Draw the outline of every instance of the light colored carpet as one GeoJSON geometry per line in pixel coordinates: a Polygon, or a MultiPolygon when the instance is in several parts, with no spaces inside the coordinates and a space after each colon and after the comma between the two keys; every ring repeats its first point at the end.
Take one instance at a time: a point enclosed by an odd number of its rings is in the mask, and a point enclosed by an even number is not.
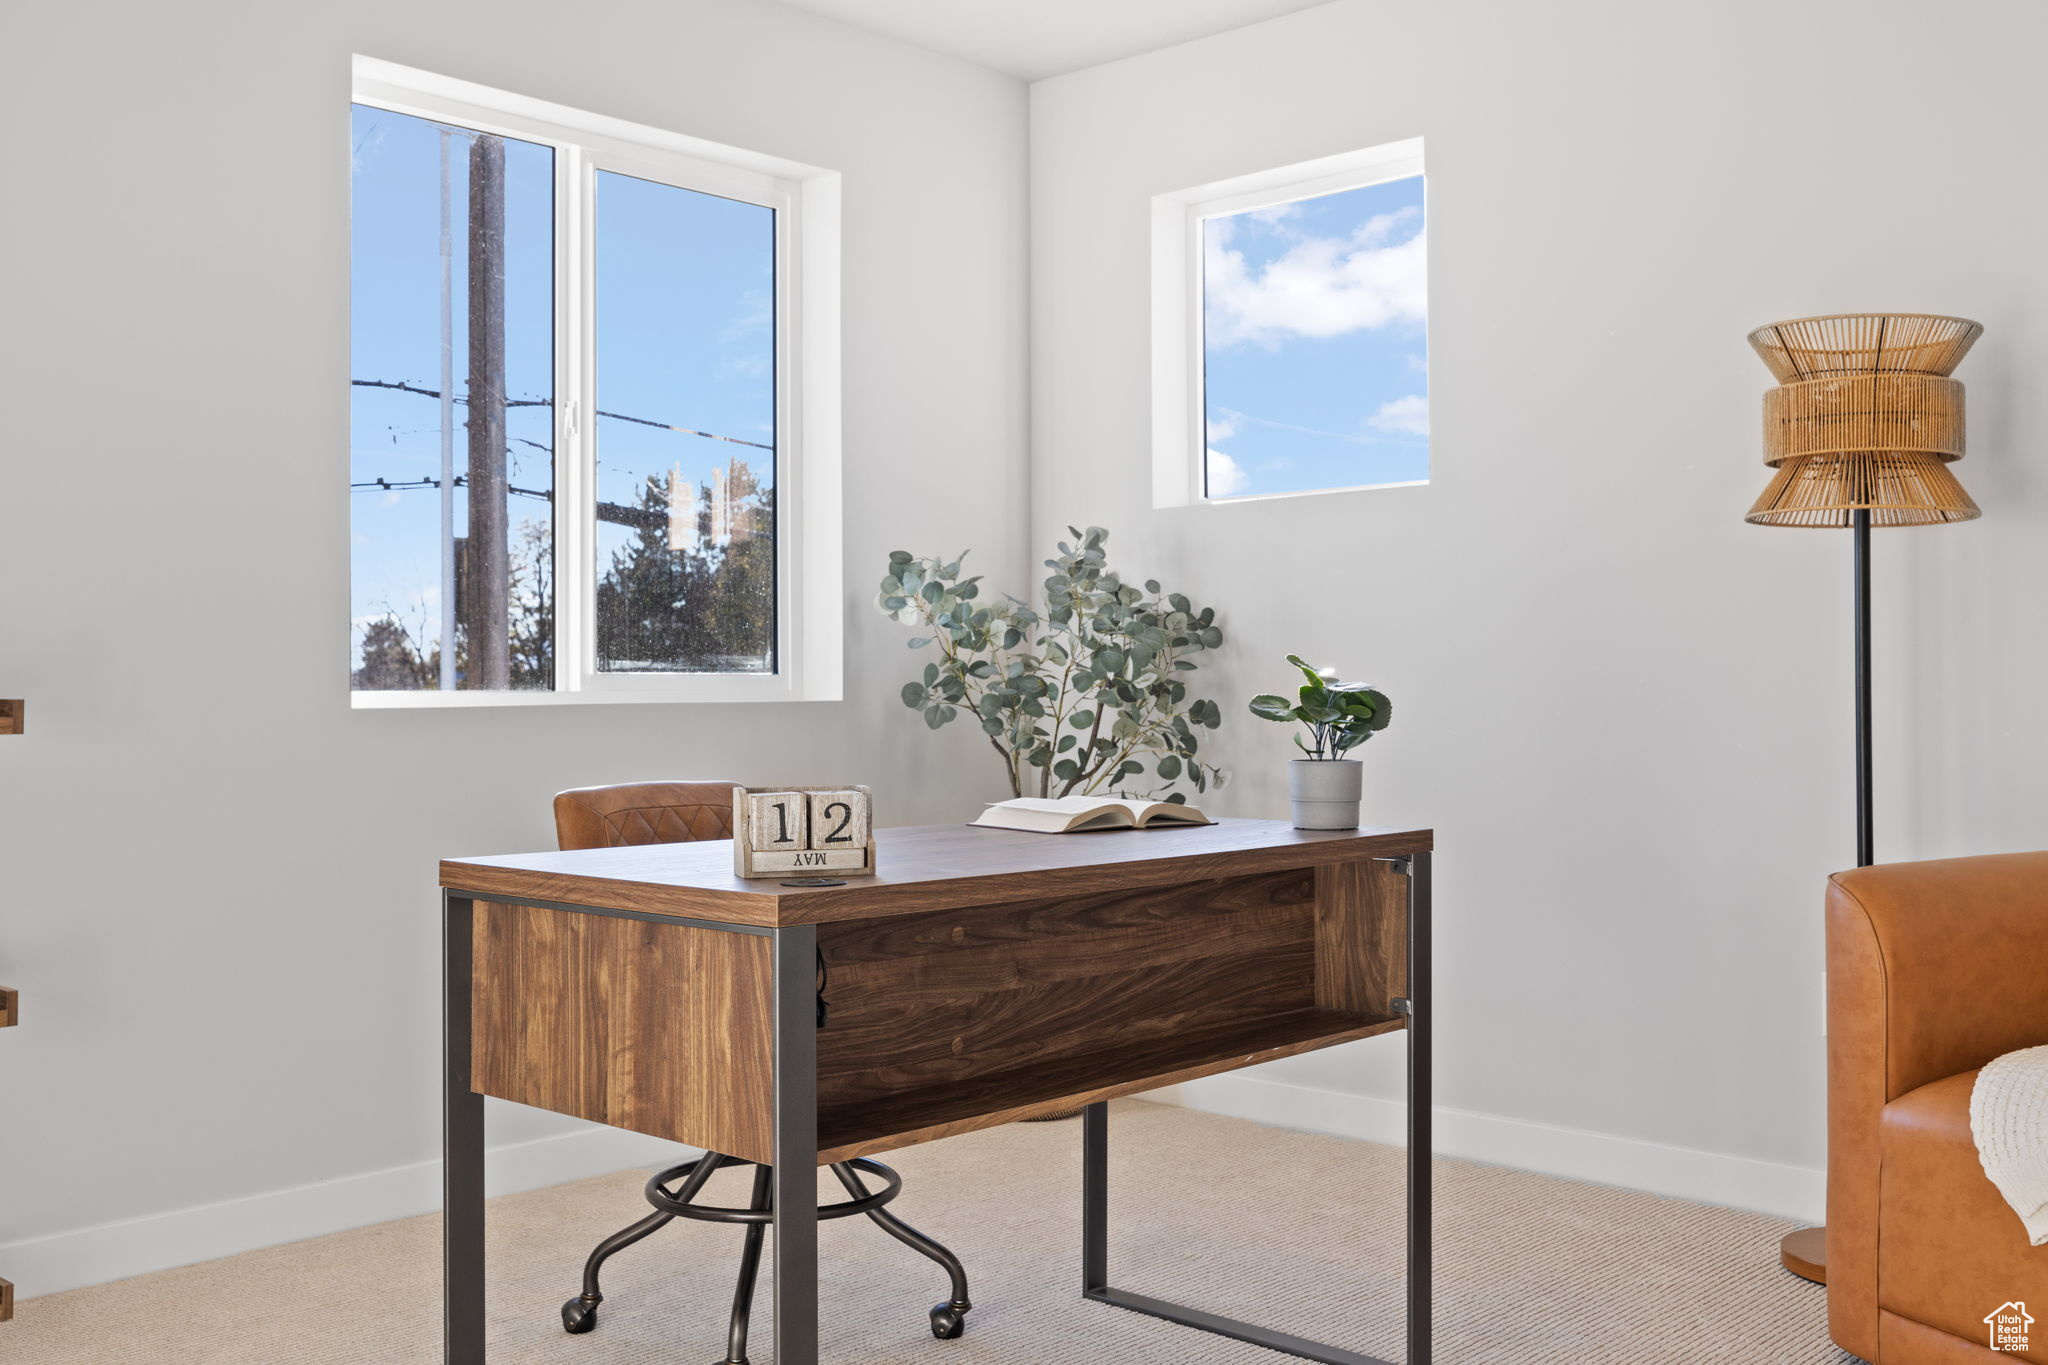
{"type": "MultiPolygon", "coordinates": [[[[1825,1337],[1823,1291],[1779,1270],[1775,1242],[1791,1226],[1781,1220],[1444,1159],[1437,1163],[1437,1360],[1454,1365],[1850,1365],[1825,1337]]],[[[1112,1284],[1401,1360],[1403,1155],[1398,1149],[1290,1132],[1153,1104],[1119,1103],[1112,1116],[1112,1284]]],[[[952,1246],[968,1264],[976,1307],[963,1340],[933,1341],[925,1314],[946,1288],[942,1273],[859,1218],[822,1228],[826,1358],[838,1365],[1190,1365],[1275,1365],[1287,1357],[1078,1298],[1079,1123],[1016,1125],[909,1149],[888,1159],[907,1179],[894,1210],[952,1246]]],[[[438,1218],[428,1215],[25,1302],[0,1337],[4,1365],[426,1365],[440,1360],[438,1218]]],[[[594,1241],[644,1213],[641,1172],[626,1172],[492,1201],[490,1212],[491,1358],[495,1365],[695,1365],[721,1358],[739,1230],[678,1222],[611,1261],[597,1332],[573,1338],[560,1331],[556,1309],[577,1291],[581,1260],[594,1241]]],[[[719,1202],[744,1203],[744,1173],[721,1173],[711,1187],[719,1202]]],[[[772,1362],[765,1275],[753,1361],[772,1362]]]]}

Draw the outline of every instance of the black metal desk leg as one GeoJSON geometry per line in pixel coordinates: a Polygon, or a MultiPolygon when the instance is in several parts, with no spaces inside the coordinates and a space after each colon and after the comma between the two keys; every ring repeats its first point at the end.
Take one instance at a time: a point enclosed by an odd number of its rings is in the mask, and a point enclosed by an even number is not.
{"type": "Polygon", "coordinates": [[[1431,1365],[1433,1342],[1432,1287],[1432,1103],[1432,1034],[1431,853],[1412,854],[1409,869],[1407,943],[1409,1008],[1408,1035],[1408,1248],[1407,1365],[1431,1365]]]}
{"type": "Polygon", "coordinates": [[[485,1359],[484,1198],[484,1097],[472,1090],[472,1034],[473,900],[444,892],[444,1359],[447,1365],[483,1365],[485,1359]]]}
{"type": "Polygon", "coordinates": [[[774,1134],[774,1307],[777,1365],[816,1365],[819,1352],[817,1234],[817,933],[814,925],[777,928],[773,938],[774,1020],[773,1040],[774,1134]]]}
{"type": "Polygon", "coordinates": [[[1107,1245],[1108,1106],[1105,1101],[1086,1106],[1084,1114],[1083,1203],[1083,1294],[1090,1295],[1108,1290],[1107,1245]]]}

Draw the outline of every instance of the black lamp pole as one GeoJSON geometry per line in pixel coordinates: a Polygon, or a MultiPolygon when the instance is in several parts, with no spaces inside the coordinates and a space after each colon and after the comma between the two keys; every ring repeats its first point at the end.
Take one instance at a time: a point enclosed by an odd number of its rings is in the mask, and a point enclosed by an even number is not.
{"type": "Polygon", "coordinates": [[[1857,866],[1862,867],[1874,864],[1874,827],[1872,783],[1871,630],[1870,589],[1870,512],[1867,507],[1853,509],[1855,703],[1857,810],[1857,866]]]}

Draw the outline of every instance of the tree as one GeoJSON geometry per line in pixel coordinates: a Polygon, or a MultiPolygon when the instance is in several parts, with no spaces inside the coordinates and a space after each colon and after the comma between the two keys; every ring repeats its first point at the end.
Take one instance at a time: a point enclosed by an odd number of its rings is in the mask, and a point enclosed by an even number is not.
{"type": "Polygon", "coordinates": [[[600,657],[615,668],[730,671],[743,660],[772,657],[775,635],[774,540],[762,531],[773,526],[773,491],[761,489],[743,463],[735,462],[727,481],[733,536],[723,548],[711,543],[710,486],[699,486],[695,548],[675,549],[670,544],[669,494],[664,480],[650,476],[640,490],[633,538],[614,552],[611,563],[596,589],[600,657]]]}
{"type": "Polygon", "coordinates": [[[422,654],[412,637],[395,613],[387,609],[387,615],[366,627],[360,653],[361,665],[351,677],[352,689],[386,691],[427,689],[432,687],[438,675],[438,650],[430,660],[422,654]]]}
{"type": "MultiPolygon", "coordinates": [[[[547,690],[554,683],[553,533],[547,522],[529,520],[521,524],[511,554],[508,575],[508,620],[509,686],[515,690],[547,690]]],[[[406,627],[396,610],[387,604],[385,616],[366,627],[351,685],[354,690],[436,690],[439,681],[440,647],[428,650],[418,643],[426,628],[422,620],[419,637],[406,627]]],[[[471,667],[468,625],[457,622],[456,667],[460,686],[473,686],[478,675],[471,667]]]]}
{"type": "Polygon", "coordinates": [[[515,690],[548,690],[554,686],[554,637],[555,621],[553,531],[547,523],[533,520],[521,522],[511,556],[508,595],[511,611],[507,640],[509,655],[509,686],[515,690]]]}

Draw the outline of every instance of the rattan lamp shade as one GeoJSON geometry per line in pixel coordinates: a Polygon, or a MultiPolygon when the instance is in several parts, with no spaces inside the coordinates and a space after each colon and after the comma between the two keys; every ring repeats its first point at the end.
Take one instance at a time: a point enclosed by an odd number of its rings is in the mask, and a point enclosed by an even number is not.
{"type": "Polygon", "coordinates": [[[1982,514],[1947,467],[1965,454],[1964,387],[1949,376],[1982,332],[1982,325],[1962,318],[1913,314],[1849,314],[1803,319],[1760,327],[1748,338],[1780,383],[1764,399],[1765,463],[1777,473],[1745,518],[1756,525],[1849,528],[1858,510],[1868,511],[1871,526],[1935,524],[1973,519],[1982,514]]]}

